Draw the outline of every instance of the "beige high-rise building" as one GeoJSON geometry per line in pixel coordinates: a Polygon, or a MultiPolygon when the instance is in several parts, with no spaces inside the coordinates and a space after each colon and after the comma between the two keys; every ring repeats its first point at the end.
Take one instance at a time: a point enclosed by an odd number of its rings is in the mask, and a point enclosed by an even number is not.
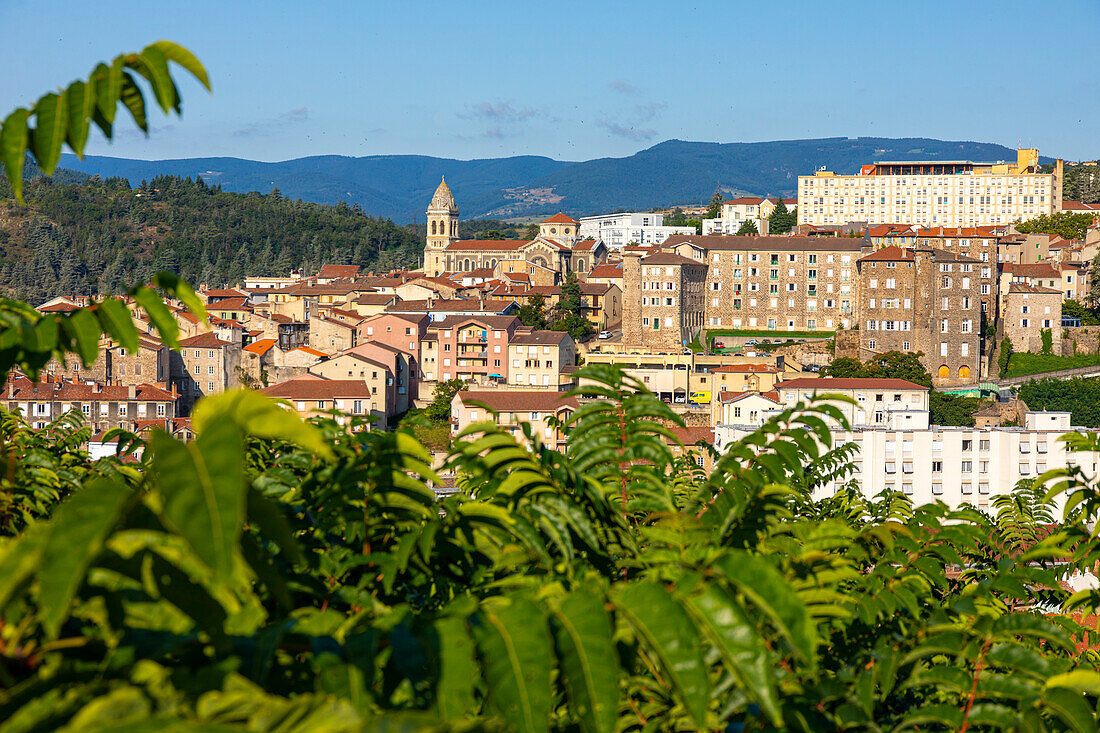
{"type": "Polygon", "coordinates": [[[1037,149],[1020,149],[1015,163],[980,163],[968,161],[937,161],[881,162],[863,166],[857,175],[840,175],[824,169],[798,179],[798,220],[800,224],[838,225],[856,222],[871,224],[910,224],[922,226],[968,227],[1006,224],[1060,211],[1062,203],[1062,161],[1058,160],[1052,173],[1040,173],[1037,149]]]}

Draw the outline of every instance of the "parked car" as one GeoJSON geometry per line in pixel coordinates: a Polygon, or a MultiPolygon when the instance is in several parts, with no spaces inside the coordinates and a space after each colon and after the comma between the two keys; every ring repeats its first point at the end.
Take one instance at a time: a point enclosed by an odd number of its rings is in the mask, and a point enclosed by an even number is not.
{"type": "Polygon", "coordinates": [[[598,339],[610,339],[613,335],[611,331],[601,331],[598,335],[598,339]]]}
{"type": "Polygon", "coordinates": [[[746,346],[753,346],[758,344],[758,341],[755,339],[750,339],[744,342],[745,347],[746,346]]]}

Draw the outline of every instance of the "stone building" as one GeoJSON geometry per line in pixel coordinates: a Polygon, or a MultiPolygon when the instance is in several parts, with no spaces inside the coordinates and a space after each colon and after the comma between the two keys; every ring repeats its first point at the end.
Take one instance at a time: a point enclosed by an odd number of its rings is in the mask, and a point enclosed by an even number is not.
{"type": "Polygon", "coordinates": [[[1052,344],[1051,353],[1061,355],[1062,330],[1061,326],[1062,294],[1059,290],[1020,283],[1011,283],[1006,294],[1006,305],[1003,315],[1004,335],[1012,341],[1013,350],[1040,353],[1043,349],[1042,335],[1044,331],[1049,331],[1052,344]]]}
{"type": "Polygon", "coordinates": [[[969,384],[981,378],[983,336],[982,293],[987,292],[995,297],[995,281],[990,267],[978,260],[949,252],[919,246],[911,249],[890,246],[859,259],[859,358],[864,361],[889,351],[920,352],[922,363],[938,386],[969,384]]]}
{"type": "Polygon", "coordinates": [[[680,351],[699,334],[704,322],[704,286],[707,276],[707,265],[701,261],[670,252],[658,252],[646,255],[638,248],[624,248],[623,330],[622,345],[628,347],[642,347],[657,351],[680,351]]]}
{"type": "Polygon", "coordinates": [[[723,328],[786,331],[815,330],[830,331],[851,326],[857,298],[855,261],[861,256],[861,240],[841,237],[764,236],[672,236],[664,246],[680,255],[699,261],[707,266],[705,293],[705,324],[707,328],[723,328]]]}
{"type": "Polygon", "coordinates": [[[354,347],[357,343],[357,330],[356,323],[350,323],[345,320],[332,317],[329,313],[309,318],[309,343],[311,347],[329,354],[333,354],[354,347]]]}
{"type": "Polygon", "coordinates": [[[108,347],[106,356],[109,367],[109,379],[116,384],[128,385],[155,382],[168,382],[170,378],[170,350],[158,339],[143,333],[139,338],[139,348],[134,352],[117,345],[108,347]]]}
{"type": "Polygon", "coordinates": [[[148,384],[121,386],[75,382],[63,380],[33,382],[25,377],[19,376],[10,379],[3,389],[4,404],[10,412],[20,412],[31,426],[37,429],[45,428],[52,421],[71,411],[79,412],[95,433],[114,428],[136,431],[139,421],[175,418],[178,395],[160,386],[148,384]]]}
{"type": "Polygon", "coordinates": [[[479,269],[496,270],[501,263],[512,262],[512,270],[516,270],[516,263],[521,262],[556,273],[558,281],[567,273],[574,272],[583,277],[589,270],[607,257],[608,248],[600,242],[591,239],[583,240],[578,235],[576,221],[560,213],[543,221],[540,225],[540,235],[532,240],[463,240],[458,238],[458,210],[452,193],[444,180],[437,189],[427,210],[427,236],[424,254],[424,274],[430,277],[437,277],[447,273],[468,272],[479,269]]]}
{"type": "Polygon", "coordinates": [[[196,400],[204,396],[215,394],[241,385],[238,370],[242,360],[242,345],[223,341],[210,332],[180,341],[180,352],[171,352],[170,373],[172,383],[178,385],[181,396],[181,411],[188,415],[196,400]]]}
{"type": "Polygon", "coordinates": [[[538,387],[553,391],[561,389],[562,385],[571,382],[569,378],[563,379],[562,368],[574,366],[576,351],[574,342],[567,332],[547,330],[517,330],[508,344],[508,368],[507,384],[512,385],[538,387]]]}

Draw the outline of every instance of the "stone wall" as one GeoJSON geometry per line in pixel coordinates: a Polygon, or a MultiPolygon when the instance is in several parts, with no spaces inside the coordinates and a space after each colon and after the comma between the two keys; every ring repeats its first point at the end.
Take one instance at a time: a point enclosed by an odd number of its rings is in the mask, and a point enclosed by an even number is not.
{"type": "Polygon", "coordinates": [[[838,330],[835,335],[835,358],[853,358],[858,359],[860,351],[859,331],[854,329],[838,330]]]}
{"type": "Polygon", "coordinates": [[[1100,326],[1080,326],[1076,327],[1059,327],[1062,336],[1061,345],[1061,353],[1065,356],[1071,356],[1075,353],[1079,354],[1088,353],[1093,354],[1100,353],[1100,326]]]}

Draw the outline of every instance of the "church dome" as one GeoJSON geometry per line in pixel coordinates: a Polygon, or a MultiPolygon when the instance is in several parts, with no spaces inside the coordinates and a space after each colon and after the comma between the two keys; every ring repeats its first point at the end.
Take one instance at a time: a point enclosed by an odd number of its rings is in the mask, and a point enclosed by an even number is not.
{"type": "Polygon", "coordinates": [[[443,210],[454,211],[457,209],[453,195],[444,178],[434,193],[429,209],[432,210],[443,210]]]}

